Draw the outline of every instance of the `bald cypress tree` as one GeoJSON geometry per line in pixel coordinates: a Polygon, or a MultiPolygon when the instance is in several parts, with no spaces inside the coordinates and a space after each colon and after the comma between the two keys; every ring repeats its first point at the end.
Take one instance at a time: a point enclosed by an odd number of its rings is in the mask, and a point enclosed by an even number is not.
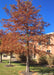
{"type": "MultiPolygon", "coordinates": [[[[8,30],[11,30],[13,32],[19,32],[20,35],[19,38],[20,41],[19,42],[24,45],[24,46],[26,50],[24,52],[26,56],[27,59],[26,64],[26,72],[29,73],[29,58],[32,46],[31,48],[30,43],[30,42],[35,39],[36,39],[37,34],[38,35],[42,35],[44,31],[44,27],[48,26],[47,22],[44,22],[42,17],[39,13],[40,9],[41,6],[39,6],[36,8],[33,6],[31,1],[27,0],[26,1],[22,0],[17,0],[17,4],[16,5],[14,4],[9,6],[11,6],[11,10],[9,12],[8,8],[4,7],[6,8],[4,8],[7,13],[7,14],[11,16],[9,19],[2,19],[3,25],[3,27],[8,28],[8,30]]],[[[33,48],[32,51],[33,53],[33,48]]]]}

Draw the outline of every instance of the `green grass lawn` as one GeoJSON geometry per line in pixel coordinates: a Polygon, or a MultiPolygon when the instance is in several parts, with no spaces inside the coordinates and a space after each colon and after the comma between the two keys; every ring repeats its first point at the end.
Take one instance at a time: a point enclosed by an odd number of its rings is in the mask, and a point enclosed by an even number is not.
{"type": "MultiPolygon", "coordinates": [[[[21,71],[25,71],[26,67],[25,64],[19,63],[13,63],[11,64],[15,66],[13,67],[7,67],[4,65],[8,65],[8,61],[3,61],[3,63],[0,63],[0,75],[19,75],[18,72],[21,71]]],[[[33,71],[40,71],[40,69],[43,70],[48,70],[49,68],[45,67],[39,67],[41,66],[37,67],[30,66],[30,70],[33,71]]],[[[54,70],[54,68],[51,68],[52,69],[54,70]]]]}
{"type": "Polygon", "coordinates": [[[25,66],[20,63],[13,63],[11,64],[15,66],[13,67],[6,67],[7,64],[8,66],[8,61],[3,61],[3,63],[0,63],[0,75],[19,75],[18,72],[21,71],[25,70],[25,66]]]}

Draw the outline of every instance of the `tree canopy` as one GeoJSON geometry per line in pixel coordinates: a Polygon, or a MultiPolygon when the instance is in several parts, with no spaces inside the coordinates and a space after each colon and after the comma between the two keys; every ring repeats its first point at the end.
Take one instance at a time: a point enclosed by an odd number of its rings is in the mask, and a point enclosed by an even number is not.
{"type": "MultiPolygon", "coordinates": [[[[27,0],[26,1],[22,0],[17,0],[17,4],[16,5],[12,4],[14,5],[9,5],[11,6],[11,10],[9,12],[8,8],[4,7],[6,8],[4,8],[8,15],[10,15],[10,18],[8,19],[2,19],[3,27],[4,27],[11,31],[12,32],[18,32],[19,34],[19,38],[18,36],[19,40],[19,43],[24,45],[25,49],[25,53],[27,54],[27,61],[26,66],[27,64],[26,68],[26,72],[29,72],[29,55],[32,49],[33,52],[33,50],[30,44],[31,41],[35,41],[35,38],[38,42],[38,40],[37,36],[39,35],[43,35],[44,31],[44,28],[48,26],[49,24],[46,22],[44,22],[42,17],[39,13],[40,9],[41,6],[39,6],[36,8],[33,6],[31,1],[27,0]]],[[[22,50],[21,48],[20,51],[22,50]]]]}

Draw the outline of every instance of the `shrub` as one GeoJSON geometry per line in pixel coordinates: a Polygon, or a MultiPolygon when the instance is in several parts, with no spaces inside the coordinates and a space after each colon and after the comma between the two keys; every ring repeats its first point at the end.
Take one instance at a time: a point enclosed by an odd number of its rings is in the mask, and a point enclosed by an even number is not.
{"type": "Polygon", "coordinates": [[[39,59],[39,64],[42,65],[48,64],[46,58],[46,56],[41,56],[39,59]]]}
{"type": "MultiPolygon", "coordinates": [[[[23,54],[22,53],[19,57],[21,61],[22,62],[26,62],[26,56],[23,54]]],[[[29,61],[30,65],[35,65],[36,63],[36,61],[35,60],[30,57],[32,56],[29,56],[29,61]]]]}
{"type": "Polygon", "coordinates": [[[54,65],[54,56],[52,55],[48,56],[50,55],[47,55],[47,59],[48,65],[51,65],[49,66],[54,65]]]}
{"type": "Polygon", "coordinates": [[[19,59],[20,57],[21,62],[26,62],[26,56],[24,54],[20,54],[19,59]]]}
{"type": "Polygon", "coordinates": [[[31,59],[33,60],[30,60],[30,65],[32,66],[37,65],[37,63],[35,59],[31,59]]]}

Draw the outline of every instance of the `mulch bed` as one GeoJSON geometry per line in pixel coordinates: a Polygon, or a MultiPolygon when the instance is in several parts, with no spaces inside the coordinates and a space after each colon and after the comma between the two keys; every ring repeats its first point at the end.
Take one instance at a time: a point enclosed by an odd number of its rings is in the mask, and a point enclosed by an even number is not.
{"type": "Polygon", "coordinates": [[[5,65],[5,67],[14,67],[14,65],[5,65]]]}
{"type": "Polygon", "coordinates": [[[23,72],[19,72],[20,75],[34,75],[35,72],[30,71],[29,74],[24,71],[23,72]]]}
{"type": "Polygon", "coordinates": [[[22,72],[23,75],[32,75],[33,73],[34,72],[29,72],[29,74],[25,72],[22,72]]]}
{"type": "Polygon", "coordinates": [[[54,65],[48,65],[45,67],[50,67],[50,68],[54,67],[54,65]]]}
{"type": "Polygon", "coordinates": [[[0,63],[4,63],[2,62],[0,62],[0,63]]]}

